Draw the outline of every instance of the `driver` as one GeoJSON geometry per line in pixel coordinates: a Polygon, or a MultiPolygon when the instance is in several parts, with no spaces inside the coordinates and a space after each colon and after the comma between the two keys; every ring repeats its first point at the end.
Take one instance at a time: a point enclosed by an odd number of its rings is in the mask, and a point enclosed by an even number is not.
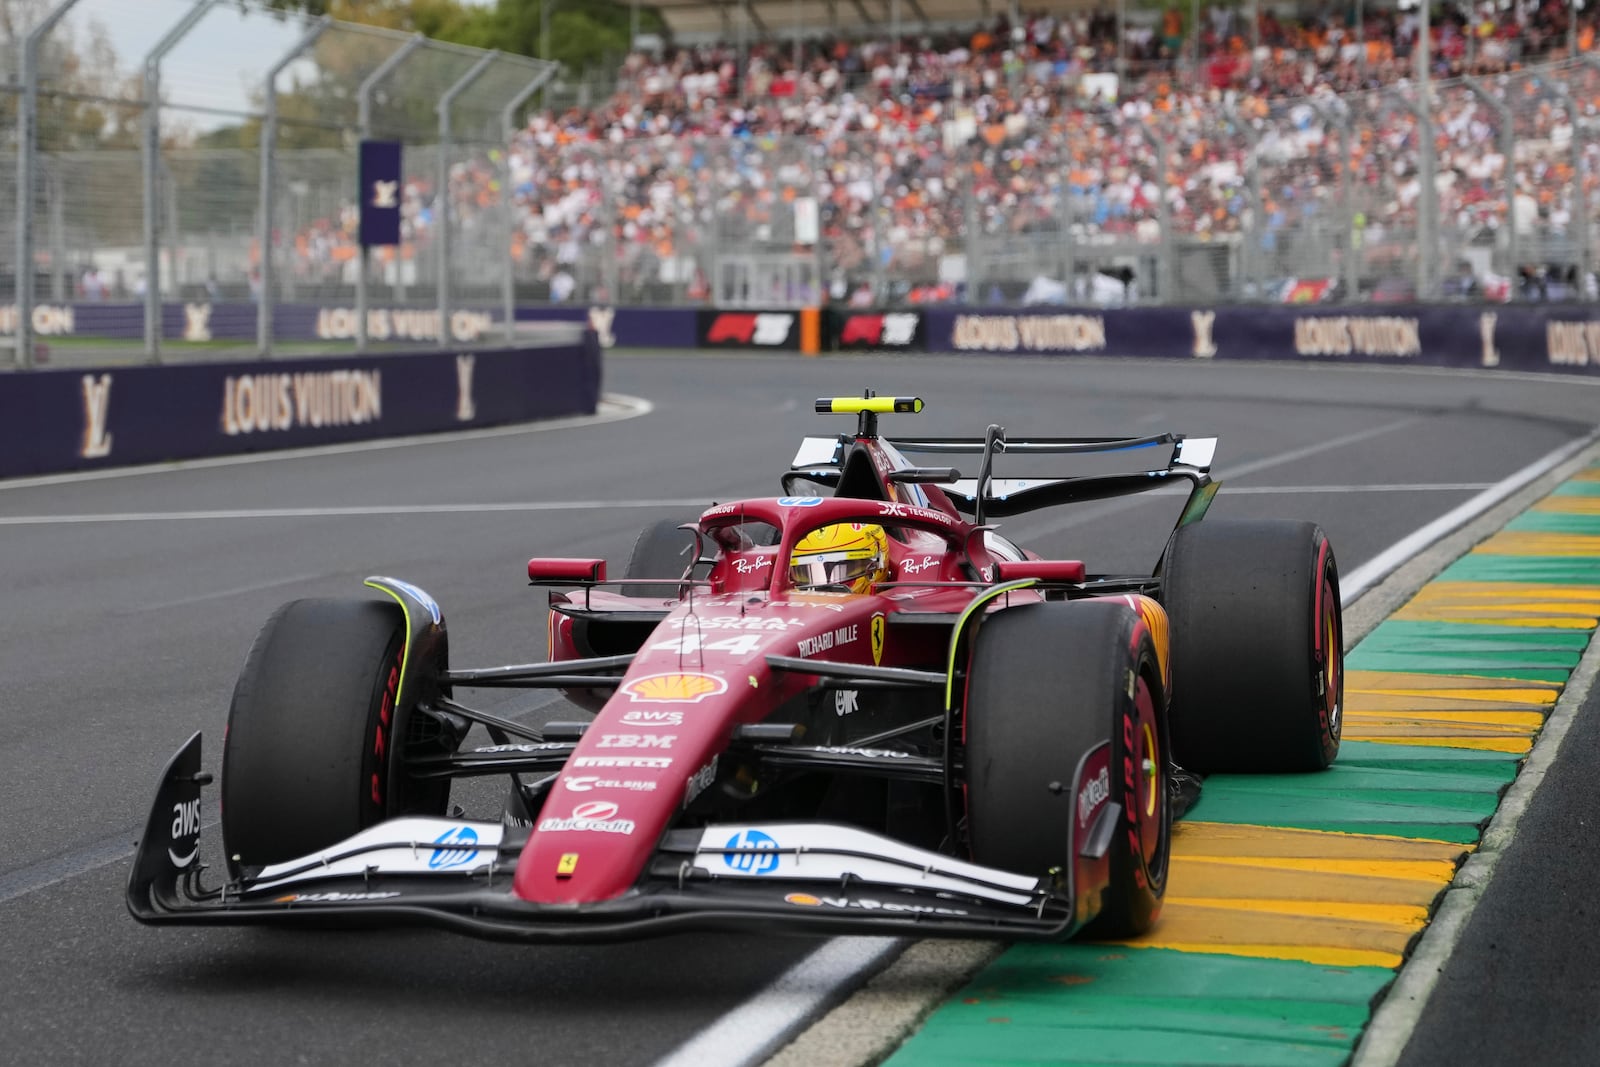
{"type": "Polygon", "coordinates": [[[815,529],[796,544],[790,567],[791,579],[796,587],[802,589],[826,586],[846,586],[853,593],[865,593],[888,576],[887,538],[883,527],[874,524],[842,523],[815,529]]]}

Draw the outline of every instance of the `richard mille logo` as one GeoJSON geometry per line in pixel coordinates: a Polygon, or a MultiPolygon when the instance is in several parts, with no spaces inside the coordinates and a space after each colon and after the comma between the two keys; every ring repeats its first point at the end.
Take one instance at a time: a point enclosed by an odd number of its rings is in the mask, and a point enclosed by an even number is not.
{"type": "Polygon", "coordinates": [[[399,181],[385,181],[379,180],[373,182],[373,190],[372,207],[379,209],[395,209],[398,205],[397,195],[399,186],[399,181]]]}

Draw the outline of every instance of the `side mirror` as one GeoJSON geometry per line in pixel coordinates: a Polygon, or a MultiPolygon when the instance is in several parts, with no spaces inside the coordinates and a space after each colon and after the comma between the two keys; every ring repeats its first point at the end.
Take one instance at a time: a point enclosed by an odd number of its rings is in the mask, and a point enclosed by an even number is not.
{"type": "Polygon", "coordinates": [[[1027,578],[1033,578],[1046,583],[1082,584],[1086,577],[1086,567],[1082,561],[1024,560],[1020,561],[1001,561],[996,563],[996,578],[1001,582],[1027,578]]]}
{"type": "Polygon", "coordinates": [[[536,558],[528,560],[527,571],[530,583],[558,585],[562,584],[585,585],[604,582],[606,578],[606,560],[599,558],[536,558]]]}

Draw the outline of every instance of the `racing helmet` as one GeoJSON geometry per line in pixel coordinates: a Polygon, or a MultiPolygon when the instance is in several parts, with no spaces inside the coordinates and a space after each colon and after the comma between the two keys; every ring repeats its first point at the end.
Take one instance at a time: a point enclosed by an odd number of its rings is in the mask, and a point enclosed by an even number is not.
{"type": "Polygon", "coordinates": [[[854,593],[864,593],[888,576],[887,538],[883,527],[874,524],[842,523],[818,528],[801,539],[795,548],[790,567],[790,578],[797,588],[806,588],[830,585],[846,585],[854,593]]]}

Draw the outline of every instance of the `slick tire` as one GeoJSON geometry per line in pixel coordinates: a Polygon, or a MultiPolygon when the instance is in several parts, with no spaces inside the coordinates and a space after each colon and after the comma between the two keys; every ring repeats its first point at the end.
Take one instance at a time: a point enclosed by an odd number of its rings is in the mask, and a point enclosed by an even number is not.
{"type": "MultiPolygon", "coordinates": [[[[635,541],[624,575],[625,579],[673,579],[683,577],[696,559],[696,540],[693,533],[679,528],[683,520],[668,519],[655,522],[644,528],[635,541]]],[[[660,584],[624,585],[620,587],[623,596],[658,600],[676,598],[677,592],[673,587],[660,584]]]]}
{"type": "MultiPolygon", "coordinates": [[[[376,600],[310,599],[286,603],[267,620],[248,654],[233,695],[223,749],[222,780],[222,830],[230,868],[278,863],[322,850],[407,807],[399,783],[391,781],[391,749],[404,742],[407,716],[396,705],[404,648],[404,617],[398,608],[376,600]]],[[[427,806],[442,811],[447,793],[438,793],[427,806]]]]}
{"type": "Polygon", "coordinates": [[[1078,828],[1078,771],[1085,757],[1109,743],[1109,800],[1117,805],[1109,855],[1110,880],[1086,934],[1095,937],[1130,937],[1148,931],[1160,913],[1170,852],[1171,820],[1161,676],[1153,640],[1141,617],[1122,603],[1082,601],[1023,605],[998,612],[980,625],[970,658],[965,716],[968,826],[973,857],[977,863],[1019,873],[1072,878],[1079,860],[1074,854],[1074,835],[1087,835],[1094,825],[1078,828]]]}
{"type": "Polygon", "coordinates": [[[1283,773],[1322,770],[1338,755],[1343,709],[1343,639],[1337,564],[1327,537],[1315,523],[1299,521],[1207,519],[1177,531],[1163,565],[1161,600],[1171,623],[1171,726],[1174,757],[1180,766],[1200,773],[1233,772],[1283,773]]]}

